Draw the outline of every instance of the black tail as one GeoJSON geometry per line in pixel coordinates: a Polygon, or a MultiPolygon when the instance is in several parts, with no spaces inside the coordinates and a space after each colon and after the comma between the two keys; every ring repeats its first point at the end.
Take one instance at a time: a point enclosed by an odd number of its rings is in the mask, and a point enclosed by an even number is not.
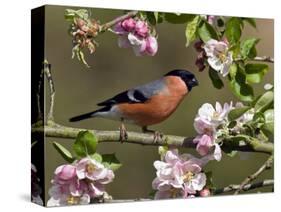
{"type": "Polygon", "coordinates": [[[94,117],[96,113],[100,112],[104,112],[109,111],[111,107],[109,106],[105,107],[104,107],[98,110],[87,113],[73,117],[68,120],[71,122],[75,122],[90,118],[94,117]]]}
{"type": "Polygon", "coordinates": [[[79,121],[93,117],[93,115],[94,115],[96,111],[95,111],[93,112],[92,112],[76,116],[69,119],[70,122],[75,122],[79,121]]]}

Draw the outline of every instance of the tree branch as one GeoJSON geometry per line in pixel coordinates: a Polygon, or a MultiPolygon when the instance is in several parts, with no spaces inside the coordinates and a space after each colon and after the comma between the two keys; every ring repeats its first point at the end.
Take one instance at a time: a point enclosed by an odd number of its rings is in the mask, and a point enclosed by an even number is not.
{"type": "Polygon", "coordinates": [[[131,17],[135,16],[138,12],[139,11],[131,11],[129,12],[124,15],[120,16],[116,18],[111,21],[108,22],[100,26],[100,31],[102,32],[107,30],[111,27],[124,20],[131,17]]]}
{"type": "MultiPolygon", "coordinates": [[[[39,126],[35,124],[32,128],[32,133],[44,133],[46,137],[53,137],[62,138],[75,139],[80,131],[88,130],[96,135],[99,142],[119,142],[120,136],[120,131],[106,131],[92,130],[80,128],[74,128],[60,125],[49,121],[47,126],[39,126]]],[[[196,148],[196,146],[193,142],[193,137],[186,137],[171,135],[163,135],[163,138],[156,141],[155,142],[153,134],[147,133],[128,132],[128,139],[123,142],[128,143],[145,145],[162,146],[178,147],[191,148],[196,148]]],[[[253,146],[249,145],[242,145],[238,143],[234,146],[233,144],[228,142],[224,142],[221,149],[227,149],[231,148],[233,150],[251,152],[260,152],[264,153],[271,154],[274,148],[272,143],[255,143],[253,146]]]]}
{"type": "Polygon", "coordinates": [[[254,61],[263,62],[274,63],[274,59],[268,56],[258,56],[252,59],[254,61]]]}
{"type": "Polygon", "coordinates": [[[239,194],[239,193],[245,186],[247,184],[254,180],[264,171],[271,168],[273,163],[273,155],[271,155],[267,160],[256,172],[249,176],[241,183],[239,187],[235,192],[234,195],[239,194]]]}
{"type": "MultiPolygon", "coordinates": [[[[250,183],[246,184],[242,187],[241,191],[245,191],[252,190],[258,188],[270,186],[274,186],[274,180],[272,179],[266,179],[268,180],[263,180],[263,181],[251,184],[250,183]]],[[[213,192],[214,195],[225,193],[233,191],[240,189],[240,186],[242,185],[230,185],[223,188],[215,189],[213,192]]]]}

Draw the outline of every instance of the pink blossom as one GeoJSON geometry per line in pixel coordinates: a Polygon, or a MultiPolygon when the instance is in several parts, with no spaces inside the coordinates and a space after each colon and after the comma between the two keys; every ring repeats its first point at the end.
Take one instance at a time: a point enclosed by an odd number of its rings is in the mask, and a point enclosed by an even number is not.
{"type": "Polygon", "coordinates": [[[71,165],[68,164],[60,166],[56,169],[54,173],[55,175],[53,180],[51,181],[52,185],[49,191],[50,198],[47,204],[49,206],[71,205],[78,204],[86,204],[90,203],[90,200],[94,198],[99,198],[105,194],[105,185],[113,181],[114,175],[113,171],[105,167],[99,162],[91,158],[86,157],[78,161],[71,165]]]}
{"type": "Polygon", "coordinates": [[[230,104],[226,103],[222,106],[219,102],[216,102],[216,104],[215,109],[211,104],[207,103],[203,104],[199,109],[196,117],[194,121],[194,126],[197,132],[201,134],[212,134],[215,130],[215,128],[224,123],[227,121],[227,116],[230,110],[233,108],[231,102],[230,104]]]}
{"type": "Polygon", "coordinates": [[[122,22],[120,22],[114,26],[113,30],[118,36],[119,34],[118,41],[118,46],[121,48],[127,48],[132,47],[133,50],[136,56],[142,56],[146,55],[153,56],[155,55],[158,49],[158,45],[157,40],[154,36],[150,35],[148,25],[145,21],[138,20],[137,22],[135,19],[129,18],[131,19],[127,19],[122,22]]]}
{"type": "Polygon", "coordinates": [[[179,155],[177,150],[171,150],[167,151],[163,161],[155,161],[153,166],[157,169],[156,175],[157,177],[153,180],[152,185],[153,189],[157,190],[155,195],[155,199],[173,198],[180,197],[186,198],[192,195],[201,190],[205,186],[206,182],[206,175],[202,171],[202,167],[206,162],[197,158],[193,157],[192,155],[186,154],[179,155]]]}
{"type": "Polygon", "coordinates": [[[207,188],[205,188],[199,192],[199,195],[202,197],[206,197],[211,195],[211,193],[209,189],[207,188]]]}
{"type": "Polygon", "coordinates": [[[55,171],[55,174],[58,180],[65,181],[67,181],[73,179],[76,175],[76,170],[75,166],[71,165],[63,165],[59,166],[55,171]]]}
{"type": "Polygon", "coordinates": [[[121,25],[123,28],[125,30],[129,32],[134,30],[136,25],[136,21],[132,18],[131,18],[124,20],[121,24],[121,25]]]}
{"type": "Polygon", "coordinates": [[[128,34],[128,31],[122,27],[122,22],[118,22],[115,26],[114,24],[113,30],[115,34],[120,35],[128,34]]]}
{"type": "Polygon", "coordinates": [[[113,171],[104,167],[104,165],[100,163],[93,159],[86,157],[88,158],[84,158],[78,161],[76,165],[76,173],[79,180],[83,179],[87,179],[91,181],[100,183],[101,184],[107,184],[113,181],[114,175],[113,171]]]}
{"type": "Polygon", "coordinates": [[[207,18],[208,23],[212,25],[213,25],[215,20],[215,16],[211,15],[208,15],[207,18]]]}
{"type": "Polygon", "coordinates": [[[148,26],[146,22],[140,20],[138,21],[137,22],[135,26],[135,30],[136,34],[142,37],[146,37],[148,34],[148,26]]]}
{"type": "Polygon", "coordinates": [[[197,135],[193,141],[196,145],[197,143],[196,149],[198,153],[202,156],[206,156],[204,158],[204,160],[215,160],[220,161],[222,156],[222,152],[220,146],[216,143],[214,138],[211,136],[205,134],[203,135],[197,135]]]}
{"type": "Polygon", "coordinates": [[[228,48],[228,43],[227,43],[223,41],[219,41],[212,39],[210,39],[203,47],[205,51],[208,58],[207,60],[209,64],[212,68],[220,73],[224,77],[228,75],[230,66],[232,64],[233,60],[232,53],[228,48]]]}
{"type": "Polygon", "coordinates": [[[204,156],[208,154],[211,148],[214,144],[214,141],[212,137],[208,135],[204,134],[204,135],[200,136],[202,135],[197,136],[193,141],[195,143],[197,143],[196,149],[198,153],[202,156],[204,156]]]}
{"type": "Polygon", "coordinates": [[[150,36],[146,38],[146,54],[151,55],[149,56],[154,56],[156,53],[158,49],[158,44],[156,38],[152,36],[150,36]]]}

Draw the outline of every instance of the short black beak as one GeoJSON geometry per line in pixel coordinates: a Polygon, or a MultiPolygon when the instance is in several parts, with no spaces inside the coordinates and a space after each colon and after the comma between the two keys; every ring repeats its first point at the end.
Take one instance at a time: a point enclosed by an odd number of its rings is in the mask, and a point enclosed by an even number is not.
{"type": "Polygon", "coordinates": [[[193,78],[192,81],[192,86],[198,86],[199,84],[199,83],[196,78],[193,78]]]}

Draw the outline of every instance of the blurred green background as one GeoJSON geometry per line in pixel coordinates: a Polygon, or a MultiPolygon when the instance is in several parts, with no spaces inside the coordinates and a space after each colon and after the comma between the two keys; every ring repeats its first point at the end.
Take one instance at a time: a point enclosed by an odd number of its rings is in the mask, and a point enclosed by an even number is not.
{"type": "MultiPolygon", "coordinates": [[[[222,103],[237,99],[231,93],[226,84],[225,89],[219,90],[212,87],[207,71],[200,73],[194,64],[196,57],[196,53],[193,47],[185,48],[184,24],[174,24],[164,23],[157,26],[159,49],[155,57],[146,56],[142,57],[136,57],[131,49],[122,49],[117,46],[117,36],[110,32],[106,32],[97,39],[100,45],[93,55],[86,54],[86,60],[92,68],[88,69],[76,59],[71,60],[71,51],[72,47],[71,38],[68,34],[69,23],[64,20],[64,9],[69,8],[76,9],[75,7],[47,6],[45,27],[46,31],[46,57],[52,65],[52,72],[56,90],[56,96],[54,112],[56,122],[67,126],[103,130],[117,130],[120,123],[109,120],[99,119],[91,119],[75,123],[69,123],[68,119],[72,116],[91,111],[97,108],[96,103],[108,98],[123,90],[157,79],[169,71],[176,68],[182,68],[192,71],[196,76],[200,83],[199,87],[194,88],[172,116],[163,123],[150,127],[151,129],[158,130],[164,133],[185,136],[194,136],[193,120],[199,107],[204,103],[208,102],[214,104],[216,100],[222,103]]],[[[155,176],[155,170],[152,163],[159,158],[157,147],[144,146],[129,144],[122,144],[103,143],[98,146],[98,153],[115,153],[123,165],[115,174],[114,182],[107,186],[107,192],[116,199],[146,198],[151,190],[151,183],[155,176]]],[[[221,162],[212,161],[206,166],[206,170],[213,170],[214,184],[218,187],[239,183],[250,174],[257,170],[266,159],[268,155],[251,153],[241,153],[232,158],[224,155],[221,162]]],[[[274,22],[270,19],[257,19],[257,30],[246,24],[243,34],[243,38],[254,37],[262,38],[258,46],[258,55],[274,56],[274,22]]],[[[47,138],[46,143],[45,162],[46,198],[49,198],[47,193],[55,168],[65,162],[52,146],[52,141],[59,142],[70,149],[74,141],[69,139],[47,138]]],[[[92,16],[104,23],[121,14],[122,10],[98,9],[91,9],[92,16]]],[[[255,90],[256,94],[263,92],[263,84],[268,83],[273,83],[273,66],[270,64],[270,71],[259,86],[255,90]]],[[[260,179],[273,177],[273,170],[261,174],[260,179]]],[[[127,125],[128,130],[141,131],[138,127],[127,125]]],[[[181,152],[188,152],[196,154],[194,150],[182,149],[181,152]]],[[[272,191],[268,187],[258,191],[272,191]]],[[[46,96],[48,96],[48,88],[46,88],[46,96]]]]}

